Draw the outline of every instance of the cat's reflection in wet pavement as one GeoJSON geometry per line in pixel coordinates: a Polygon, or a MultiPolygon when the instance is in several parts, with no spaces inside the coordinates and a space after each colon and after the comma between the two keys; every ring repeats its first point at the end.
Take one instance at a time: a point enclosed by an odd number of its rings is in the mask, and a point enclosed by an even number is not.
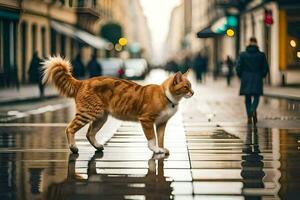
{"type": "Polygon", "coordinates": [[[89,161],[87,168],[87,178],[83,178],[79,173],[76,173],[76,162],[80,154],[70,154],[68,162],[68,172],[67,177],[64,181],[50,185],[47,190],[45,198],[50,200],[55,199],[97,199],[101,198],[106,199],[123,199],[127,198],[140,197],[144,199],[168,199],[172,198],[172,191],[170,178],[164,176],[164,159],[167,158],[164,154],[154,154],[148,161],[148,171],[146,175],[114,174],[107,174],[97,173],[97,160],[101,160],[103,156],[103,152],[99,151],[96,151],[89,161]]]}

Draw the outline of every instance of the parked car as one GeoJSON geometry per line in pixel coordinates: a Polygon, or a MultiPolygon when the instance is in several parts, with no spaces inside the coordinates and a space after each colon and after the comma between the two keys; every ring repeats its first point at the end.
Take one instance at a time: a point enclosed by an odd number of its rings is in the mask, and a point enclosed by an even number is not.
{"type": "Polygon", "coordinates": [[[119,70],[123,68],[123,60],[119,58],[101,58],[97,61],[101,64],[102,68],[103,76],[111,76],[118,77],[119,75],[119,70]]]}
{"type": "Polygon", "coordinates": [[[129,59],[125,60],[124,64],[125,68],[125,77],[129,79],[144,79],[147,73],[148,69],[147,63],[145,59],[137,58],[139,59],[129,59]]]}

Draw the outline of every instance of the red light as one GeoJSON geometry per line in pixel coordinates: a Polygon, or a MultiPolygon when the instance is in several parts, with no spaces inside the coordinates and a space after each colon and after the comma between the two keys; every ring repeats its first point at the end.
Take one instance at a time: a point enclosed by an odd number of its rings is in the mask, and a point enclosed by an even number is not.
{"type": "Polygon", "coordinates": [[[274,23],[272,14],[272,10],[267,10],[266,8],[264,16],[264,23],[267,25],[272,25],[274,23]]]}

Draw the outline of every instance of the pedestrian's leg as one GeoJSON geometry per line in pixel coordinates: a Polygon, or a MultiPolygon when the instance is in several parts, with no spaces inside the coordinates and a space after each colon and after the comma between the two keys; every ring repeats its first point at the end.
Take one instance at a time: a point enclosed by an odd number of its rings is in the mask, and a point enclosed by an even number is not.
{"type": "Polygon", "coordinates": [[[254,113],[256,111],[259,104],[259,102],[260,96],[258,95],[254,95],[253,98],[252,109],[254,113]]]}
{"type": "Polygon", "coordinates": [[[44,86],[40,81],[38,84],[40,93],[40,97],[43,98],[44,96],[44,86]]]}
{"type": "Polygon", "coordinates": [[[227,86],[230,86],[230,76],[228,75],[226,76],[227,80],[227,86]]]}
{"type": "Polygon", "coordinates": [[[45,92],[45,88],[43,84],[41,86],[41,93],[43,98],[45,95],[44,90],[45,92]]]}
{"type": "Polygon", "coordinates": [[[202,82],[202,74],[203,73],[199,72],[199,80],[201,84],[202,82]]]}
{"type": "Polygon", "coordinates": [[[250,95],[246,95],[245,98],[245,103],[246,109],[248,120],[248,122],[246,123],[251,124],[252,122],[252,116],[251,101],[251,97],[250,95]]]}
{"type": "Polygon", "coordinates": [[[258,95],[254,95],[253,98],[252,107],[253,117],[253,121],[255,125],[257,122],[257,111],[256,111],[259,104],[259,100],[260,96],[258,95]]]}

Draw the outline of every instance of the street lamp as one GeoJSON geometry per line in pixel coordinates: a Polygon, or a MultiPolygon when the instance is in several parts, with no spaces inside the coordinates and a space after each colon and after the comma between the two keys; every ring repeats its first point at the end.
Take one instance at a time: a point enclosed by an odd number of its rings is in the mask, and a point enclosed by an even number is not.
{"type": "Polygon", "coordinates": [[[297,46],[296,41],[292,39],[291,41],[290,39],[290,43],[291,47],[295,48],[297,46]]]}
{"type": "Polygon", "coordinates": [[[122,50],[122,46],[120,44],[116,44],[115,47],[116,52],[117,51],[121,51],[122,50]]]}
{"type": "Polygon", "coordinates": [[[123,37],[121,37],[118,42],[119,42],[120,45],[123,46],[127,45],[127,39],[123,37]]]}
{"type": "Polygon", "coordinates": [[[227,28],[226,35],[229,37],[233,37],[235,34],[234,30],[230,28],[228,30],[227,28]]]}

